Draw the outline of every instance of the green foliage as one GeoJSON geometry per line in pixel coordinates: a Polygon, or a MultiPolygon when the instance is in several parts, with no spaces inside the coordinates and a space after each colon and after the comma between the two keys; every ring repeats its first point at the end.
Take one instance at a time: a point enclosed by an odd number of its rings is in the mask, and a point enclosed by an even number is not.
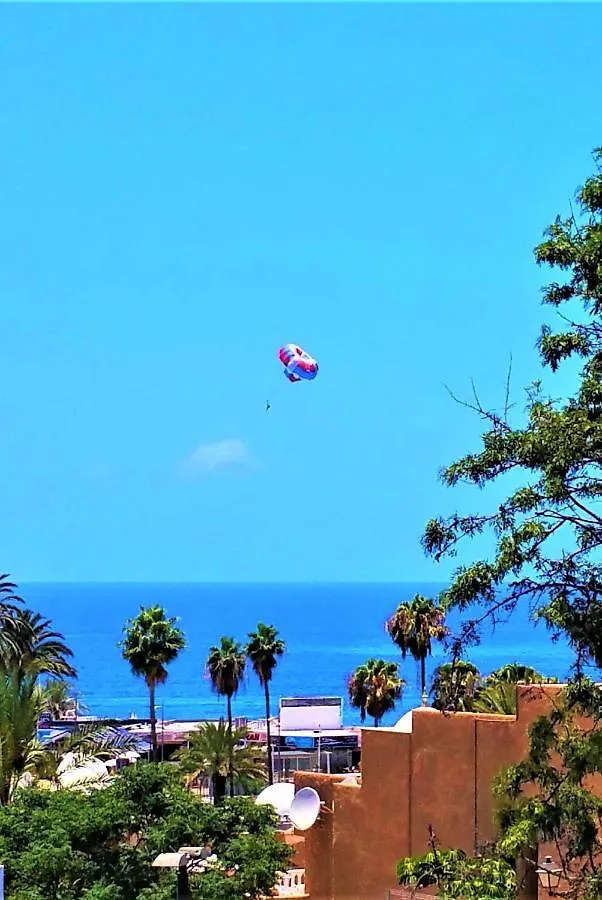
{"type": "Polygon", "coordinates": [[[5,626],[12,639],[2,652],[2,667],[7,671],[17,671],[25,675],[51,675],[57,678],[72,678],[77,674],[70,661],[73,657],[73,651],[66,645],[63,635],[53,630],[51,621],[31,610],[18,608],[14,610],[5,626]]]}
{"type": "Polygon", "coordinates": [[[516,690],[516,684],[505,681],[498,681],[484,684],[477,692],[472,703],[472,710],[476,712],[510,716],[515,715],[517,711],[516,690]]]}
{"type": "Polygon", "coordinates": [[[279,658],[284,654],[286,646],[283,640],[279,638],[277,630],[272,626],[259,623],[256,630],[248,635],[249,640],[246,649],[246,654],[251,663],[260,683],[264,688],[265,700],[267,743],[268,780],[271,785],[273,779],[273,765],[271,749],[271,718],[269,685],[279,658]]]}
{"type": "Polygon", "coordinates": [[[16,593],[17,589],[17,585],[10,580],[10,575],[6,574],[0,574],[0,659],[8,652],[12,652],[16,646],[11,626],[15,616],[23,602],[22,598],[16,593]]]}
{"type": "Polygon", "coordinates": [[[46,712],[55,720],[59,718],[66,710],[71,696],[70,685],[64,679],[58,678],[52,678],[47,680],[44,686],[44,691],[46,699],[46,712]]]}
{"type": "MultiPolygon", "coordinates": [[[[525,600],[532,601],[532,615],[542,618],[555,633],[565,632],[577,650],[602,665],[602,609],[599,598],[602,587],[602,569],[593,551],[602,544],[602,517],[597,505],[602,492],[602,197],[601,150],[594,152],[598,170],[577,193],[578,212],[563,220],[558,217],[535,252],[537,262],[564,271],[564,282],[552,282],[544,291],[544,302],[555,308],[563,307],[563,330],[557,333],[546,324],[539,339],[541,362],[555,372],[564,359],[574,356],[585,360],[576,391],[563,402],[544,395],[540,382],[528,387],[525,422],[511,425],[507,397],[503,414],[483,408],[476,395],[473,407],[485,422],[481,451],[468,454],[443,470],[442,479],[448,485],[463,483],[485,486],[512,472],[525,481],[491,512],[432,519],[426,526],[423,539],[425,550],[436,559],[456,554],[460,541],[488,531],[495,537],[496,549],[492,557],[461,567],[441,599],[445,608],[465,609],[476,603],[485,603],[492,618],[525,600]]],[[[477,638],[477,621],[467,621],[459,646],[477,638]]]]}
{"type": "Polygon", "coordinates": [[[161,684],[167,680],[167,665],[173,662],[185,645],[185,636],[177,626],[175,617],[168,618],[160,605],[147,608],[141,607],[139,614],[127,622],[124,631],[124,638],[120,645],[124,657],[129,663],[134,674],[144,678],[148,683],[161,684]]]}
{"type": "Polygon", "coordinates": [[[449,712],[453,711],[478,712],[508,715],[516,715],[516,687],[518,683],[530,684],[557,683],[557,679],[544,676],[532,667],[515,662],[507,664],[484,678],[473,663],[462,660],[455,661],[442,664],[435,670],[431,690],[434,708],[449,712]]]}
{"type": "Polygon", "coordinates": [[[469,661],[461,660],[454,660],[453,662],[441,664],[434,670],[431,691],[433,708],[443,711],[472,711],[474,699],[480,683],[480,674],[476,666],[469,661]]]}
{"type": "MultiPolygon", "coordinates": [[[[39,786],[54,789],[62,789],[59,772],[61,764],[65,762],[67,755],[72,756],[76,765],[84,766],[93,759],[102,761],[111,759],[120,754],[136,750],[137,743],[134,736],[122,733],[119,729],[101,722],[82,723],[49,745],[40,747],[35,740],[35,745],[38,749],[30,772],[33,777],[33,782],[39,786]]],[[[82,790],[101,785],[108,779],[105,774],[80,782],[82,790]]]]}
{"type": "MultiPolygon", "coordinates": [[[[232,732],[232,698],[238,691],[243,682],[246,665],[246,659],[242,647],[231,637],[222,636],[219,646],[211,646],[207,662],[207,669],[213,690],[220,695],[226,697],[228,726],[232,732]]],[[[231,752],[228,777],[230,792],[230,796],[234,796],[234,760],[231,752]]]]}
{"type": "Polygon", "coordinates": [[[70,750],[82,756],[114,754],[115,749],[133,749],[133,740],[129,742],[114,731],[99,736],[99,726],[83,726],[51,748],[42,746],[37,739],[37,725],[41,714],[51,711],[57,714],[64,705],[71,689],[63,679],[76,674],[70,662],[73,655],[62,634],[53,630],[49,620],[32,611],[18,606],[21,601],[15,594],[15,585],[0,577],[0,620],[3,624],[0,634],[0,805],[12,803],[18,789],[31,782],[41,778],[49,780],[58,788],[57,769],[62,754],[70,750]],[[43,685],[41,678],[48,675],[54,676],[43,685]]]}
{"type": "Polygon", "coordinates": [[[387,630],[392,640],[400,648],[404,660],[408,652],[420,664],[421,680],[421,688],[423,695],[426,689],[426,672],[425,663],[427,656],[432,653],[432,641],[441,641],[448,635],[448,630],[444,623],[444,611],[431,600],[420,595],[416,595],[412,601],[401,603],[386,623],[387,630]]]}
{"type": "Polygon", "coordinates": [[[545,676],[530,666],[522,665],[515,662],[508,664],[493,672],[483,680],[475,694],[472,709],[477,712],[507,715],[516,715],[517,711],[516,698],[517,698],[516,687],[517,683],[530,684],[557,683],[557,679],[545,676]]]}
{"type": "Polygon", "coordinates": [[[594,897],[600,884],[596,859],[602,852],[600,833],[602,826],[602,798],[591,792],[592,778],[602,775],[602,733],[600,718],[602,711],[602,690],[587,678],[580,678],[568,685],[549,716],[541,716],[531,725],[529,753],[521,763],[506,768],[497,779],[494,788],[498,803],[497,816],[500,829],[499,849],[503,854],[518,855],[539,840],[555,842],[561,853],[561,861],[569,882],[566,898],[594,897]]]}
{"type": "Polygon", "coordinates": [[[207,662],[207,668],[213,689],[219,694],[231,699],[237,692],[244,678],[246,662],[242,647],[230,637],[222,637],[219,646],[211,646],[207,662]]]}
{"type": "Polygon", "coordinates": [[[43,750],[37,740],[37,722],[45,706],[44,696],[37,686],[37,675],[22,675],[17,672],[3,673],[0,668],[0,804],[5,805],[11,802],[22,778],[32,773],[39,762],[43,750]]]}
{"type": "Polygon", "coordinates": [[[174,894],[175,877],[150,866],[157,853],[176,850],[181,846],[212,846],[220,861],[220,868],[208,875],[192,879],[193,897],[205,900],[268,896],[279,870],[286,867],[291,852],[275,838],[275,813],[246,799],[228,800],[221,809],[201,802],[182,786],[172,766],[141,764],[126,770],[109,788],[86,795],[64,792],[23,791],[12,805],[0,810],[0,855],[6,867],[7,900],[144,900],[171,900],[174,894]],[[226,869],[239,865],[233,877],[227,876],[226,869]]]}
{"type": "Polygon", "coordinates": [[[351,705],[360,710],[361,721],[365,722],[366,714],[375,719],[375,727],[379,725],[385,713],[394,709],[396,700],[401,697],[403,687],[406,683],[399,676],[399,668],[397,664],[371,658],[365,663],[357,668],[349,680],[348,685],[348,692],[351,705]]]}
{"type": "Polygon", "coordinates": [[[176,659],[185,646],[185,636],[176,624],[177,619],[167,617],[164,608],[156,605],[148,608],[141,607],[139,614],[125,624],[123,640],[119,643],[124,659],[129,663],[133,673],[139,677],[143,677],[148,687],[151,727],[151,738],[154,760],[158,758],[157,747],[155,693],[157,685],[164,684],[168,676],[167,666],[176,659]]]}
{"type": "Polygon", "coordinates": [[[225,796],[226,780],[229,770],[230,758],[232,761],[235,783],[247,790],[251,790],[265,783],[266,769],[261,751],[244,743],[249,731],[245,728],[229,730],[223,721],[216,723],[210,722],[204,723],[190,735],[189,747],[183,748],[176,752],[174,758],[180,761],[182,771],[192,779],[203,777],[211,782],[214,802],[219,805],[225,796]]]}
{"type": "Polygon", "coordinates": [[[279,658],[285,653],[286,646],[283,640],[279,638],[277,630],[272,626],[259,623],[256,630],[248,635],[249,640],[246,647],[246,653],[259,680],[260,684],[264,685],[271,680],[279,658]]]}
{"type": "MultiPolygon", "coordinates": [[[[600,897],[602,884],[597,862],[601,853],[602,800],[591,790],[602,771],[601,690],[582,676],[585,662],[602,666],[602,518],[600,503],[602,494],[602,147],[593,152],[597,170],[576,193],[577,211],[564,218],[558,216],[535,251],[536,262],[558,272],[542,293],[544,304],[560,313],[561,325],[558,332],[547,322],[539,335],[538,347],[543,367],[554,374],[565,360],[573,359],[581,365],[575,390],[563,399],[548,396],[538,380],[527,388],[525,413],[517,422],[510,419],[509,379],[503,411],[484,409],[475,390],[473,403],[463,404],[475,410],[484,424],[480,449],[445,467],[441,479],[448,485],[466,484],[487,487],[512,474],[513,488],[488,511],[434,518],[425,525],[423,548],[436,560],[457,555],[461,544],[486,533],[495,542],[491,555],[460,567],[440,600],[444,609],[466,610],[479,605],[479,613],[466,621],[452,648],[456,657],[479,638],[479,625],[488,617],[494,621],[524,603],[534,620],[543,620],[556,638],[566,636],[576,652],[575,676],[550,715],[537,720],[530,730],[530,747],[526,760],[504,772],[496,786],[500,835],[496,853],[501,859],[526,854],[539,840],[554,841],[568,886],[563,896],[578,900],[600,897]]],[[[498,672],[476,692],[475,709],[487,704],[509,711],[516,673],[498,672]]]]}
{"type": "Polygon", "coordinates": [[[400,884],[414,888],[436,886],[438,890],[437,896],[443,900],[505,900],[516,900],[516,879],[514,869],[504,860],[494,855],[485,855],[470,857],[458,850],[438,850],[434,846],[429,852],[421,856],[406,858],[398,862],[397,875],[400,884]]]}

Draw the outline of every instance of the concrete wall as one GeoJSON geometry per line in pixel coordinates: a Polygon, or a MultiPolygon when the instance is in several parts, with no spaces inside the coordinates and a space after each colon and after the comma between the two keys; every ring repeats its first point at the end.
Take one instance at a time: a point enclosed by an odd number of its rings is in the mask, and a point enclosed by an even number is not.
{"type": "Polygon", "coordinates": [[[330,776],[299,772],[295,779],[296,790],[307,785],[316,788],[327,808],[305,836],[306,886],[313,900],[383,900],[387,890],[396,884],[395,869],[398,859],[428,851],[428,825],[432,825],[441,846],[460,848],[472,854],[478,845],[494,838],[492,779],[502,767],[523,759],[528,747],[528,727],[537,716],[547,712],[558,688],[518,687],[518,717],[466,713],[446,714],[427,708],[419,708],[404,717],[398,728],[364,729],[362,733],[362,786],[341,783],[344,776],[330,776]]]}

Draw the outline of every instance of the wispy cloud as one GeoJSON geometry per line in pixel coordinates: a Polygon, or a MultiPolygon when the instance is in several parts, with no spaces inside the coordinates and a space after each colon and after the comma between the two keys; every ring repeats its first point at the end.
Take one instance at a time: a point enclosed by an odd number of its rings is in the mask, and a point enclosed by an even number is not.
{"type": "Polygon", "coordinates": [[[253,458],[244,442],[233,438],[200,445],[184,462],[180,467],[180,475],[184,477],[192,477],[207,474],[219,468],[230,467],[243,467],[247,468],[253,466],[254,462],[253,458]]]}

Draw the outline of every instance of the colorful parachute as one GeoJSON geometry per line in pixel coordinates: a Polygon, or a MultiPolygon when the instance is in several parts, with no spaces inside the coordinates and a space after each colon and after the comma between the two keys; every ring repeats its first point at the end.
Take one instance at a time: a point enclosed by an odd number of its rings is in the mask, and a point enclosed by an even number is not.
{"type": "Polygon", "coordinates": [[[284,374],[291,382],[297,382],[301,380],[311,380],[315,378],[318,372],[318,362],[299,346],[292,344],[287,344],[279,350],[279,359],[285,367],[284,374]]]}

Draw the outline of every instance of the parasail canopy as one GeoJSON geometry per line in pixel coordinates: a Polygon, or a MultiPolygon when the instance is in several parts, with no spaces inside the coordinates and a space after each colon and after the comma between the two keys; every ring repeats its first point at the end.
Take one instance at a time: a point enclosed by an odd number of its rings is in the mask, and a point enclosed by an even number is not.
{"type": "Polygon", "coordinates": [[[288,344],[280,348],[279,353],[279,358],[284,366],[284,373],[290,382],[297,382],[301,380],[313,380],[316,376],[318,372],[318,362],[297,344],[288,344]]]}

